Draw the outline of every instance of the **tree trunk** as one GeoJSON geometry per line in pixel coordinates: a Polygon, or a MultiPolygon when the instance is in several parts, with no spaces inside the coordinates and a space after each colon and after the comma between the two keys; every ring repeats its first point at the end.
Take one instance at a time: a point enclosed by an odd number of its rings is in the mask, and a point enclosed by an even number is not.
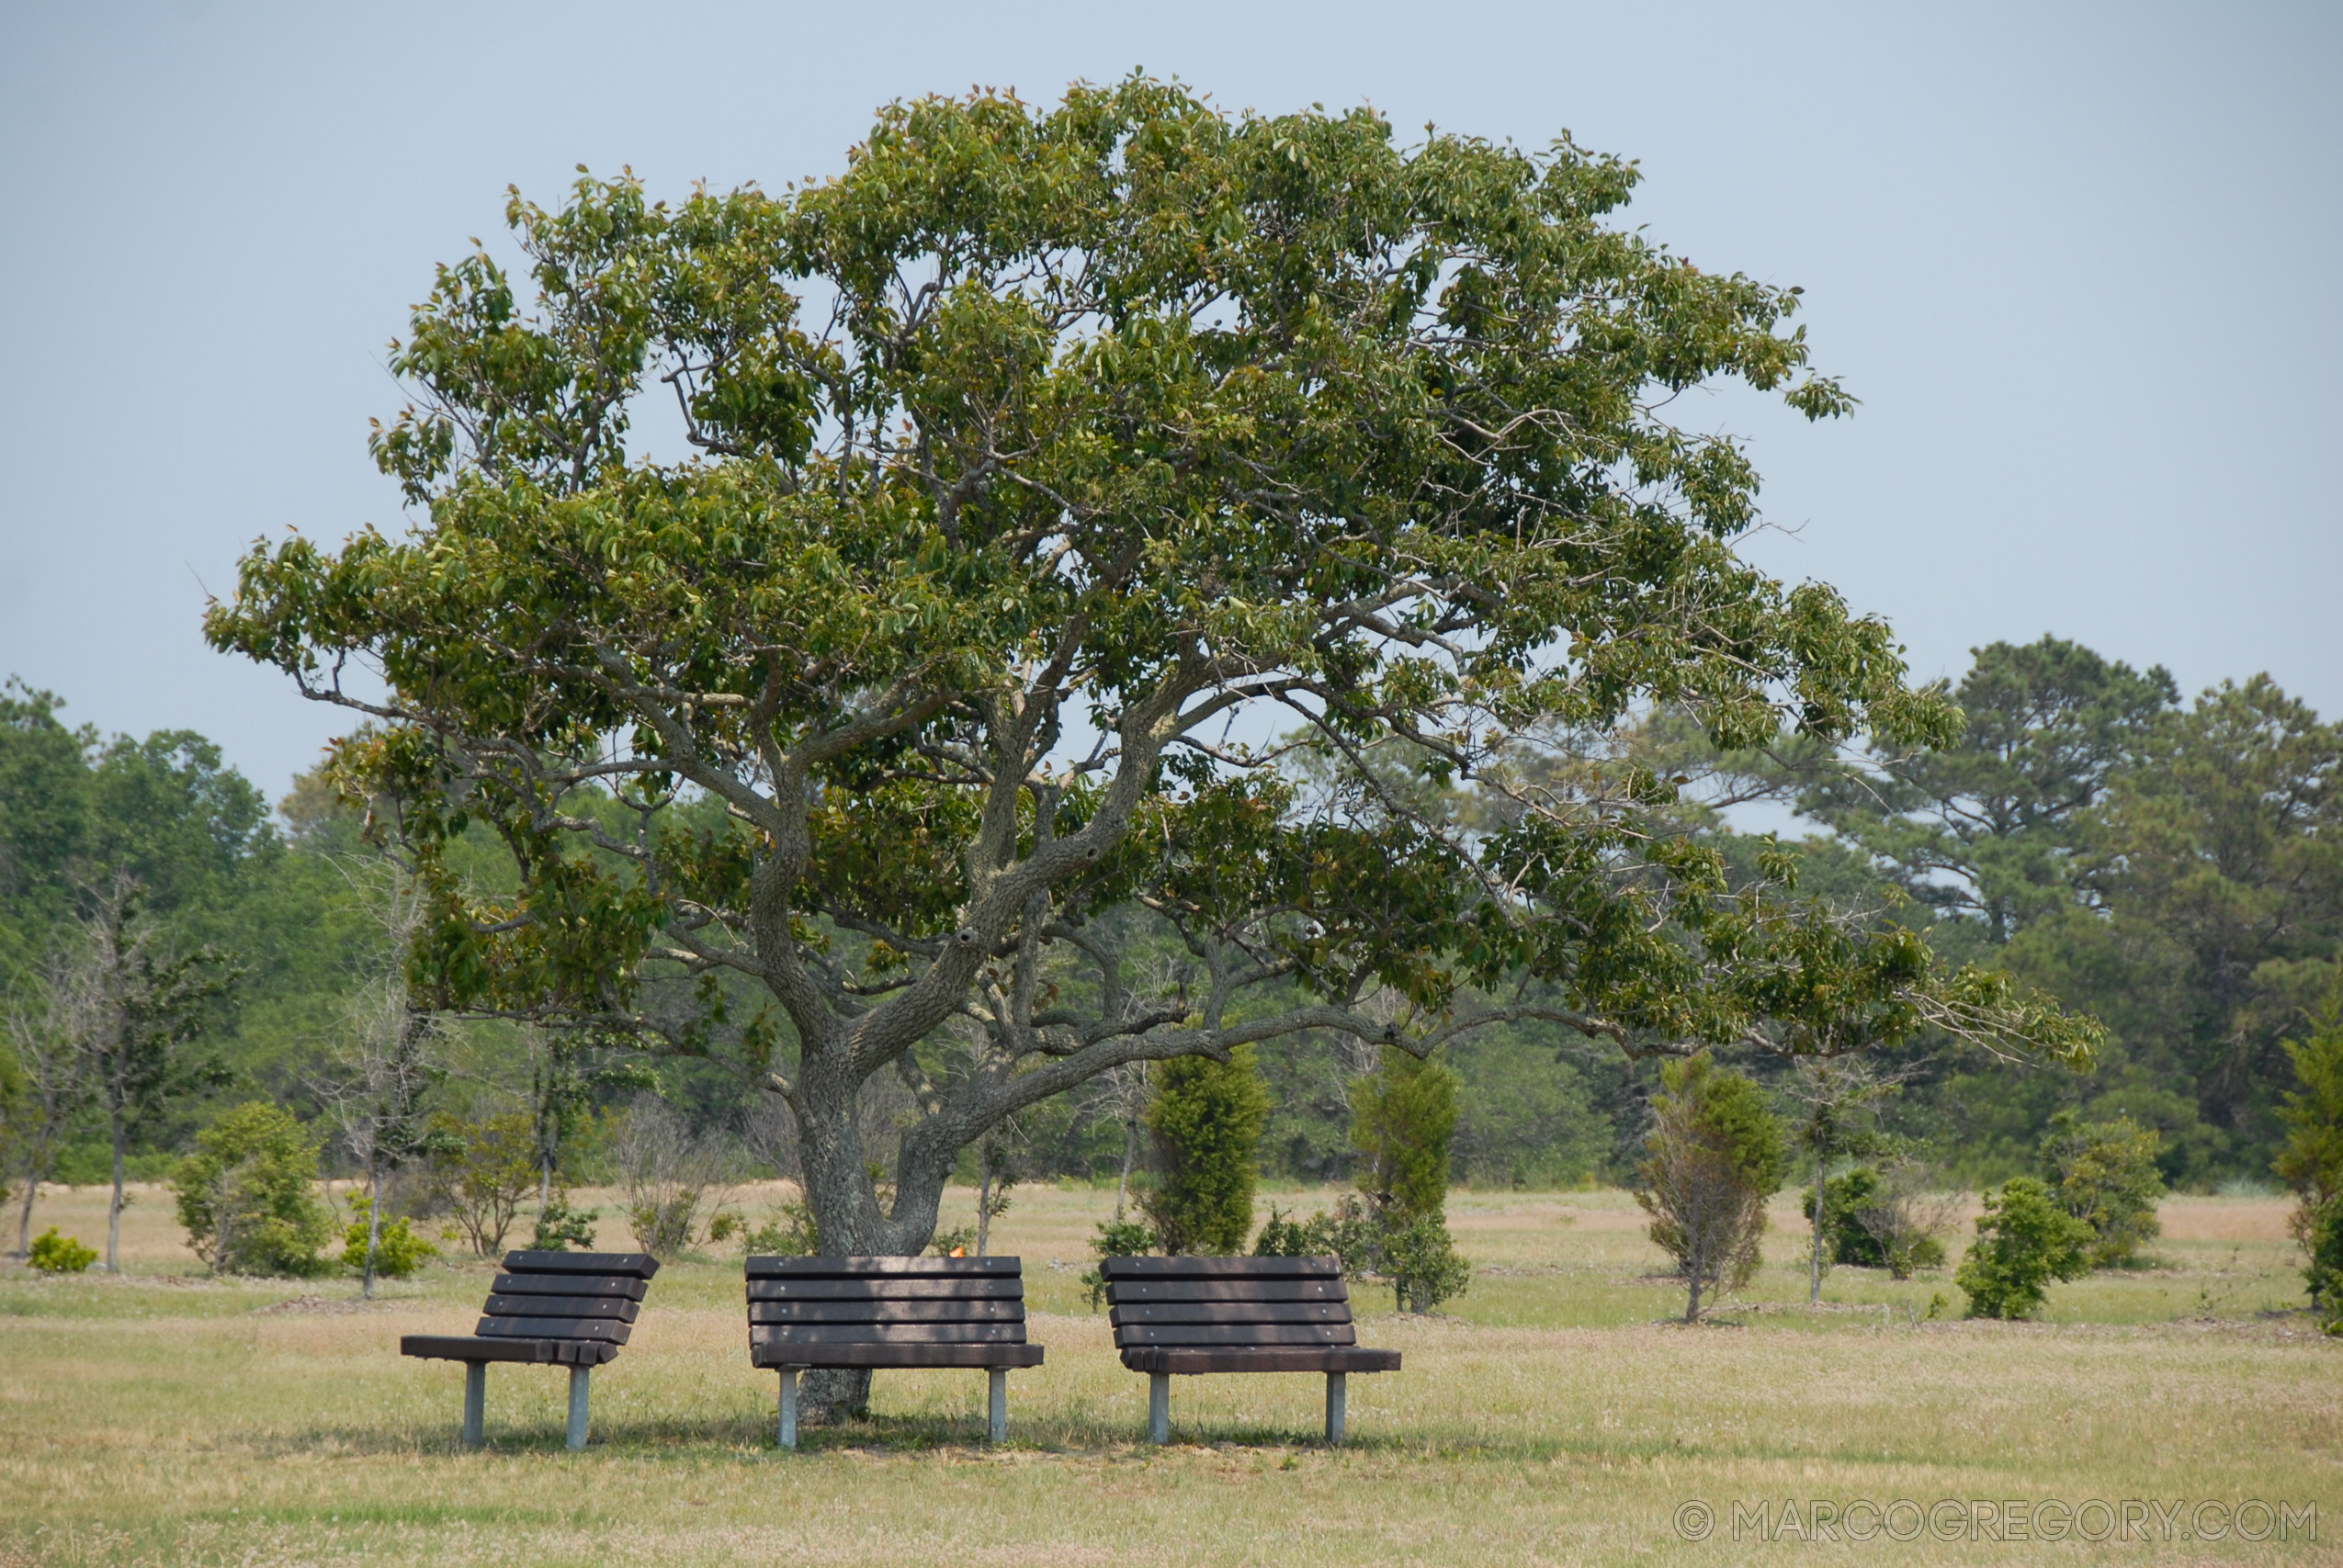
{"type": "Polygon", "coordinates": [[[1809,1302],[1809,1307],[1818,1305],[1820,1281],[1824,1271],[1826,1169],[1825,1161],[1817,1155],[1814,1192],[1813,1234],[1809,1302]]]}
{"type": "Polygon", "coordinates": [[[1138,1140],[1138,1118],[1135,1113],[1126,1121],[1126,1143],[1120,1171],[1114,1218],[1114,1223],[1118,1225],[1124,1222],[1128,1187],[1135,1161],[1138,1140]]]}
{"type": "Polygon", "coordinates": [[[15,1255],[19,1258],[28,1257],[31,1224],[35,1204],[40,1184],[40,1168],[37,1165],[32,1173],[28,1177],[26,1191],[20,1213],[19,1236],[15,1255]]]}
{"type": "Polygon", "coordinates": [[[382,1179],[379,1158],[369,1162],[369,1209],[366,1252],[362,1275],[362,1300],[373,1300],[383,1211],[382,1179]]]}
{"type": "MultiPolygon", "coordinates": [[[[799,1108],[802,1189],[824,1256],[886,1256],[902,1252],[889,1215],[882,1215],[855,1114],[855,1085],[824,1069],[823,1054],[809,1047],[803,1054],[799,1108]]],[[[798,1407],[800,1423],[817,1425],[863,1417],[868,1411],[872,1374],[866,1369],[812,1369],[803,1376],[798,1407]]],[[[900,1184],[895,1210],[900,1215],[904,1206],[900,1184]]]]}
{"type": "Polygon", "coordinates": [[[119,1251],[120,1218],[124,1200],[126,1129],[122,1118],[118,1111],[111,1119],[112,1163],[112,1190],[109,1210],[106,1266],[108,1272],[119,1274],[119,1251]]]}
{"type": "Polygon", "coordinates": [[[976,1247],[976,1255],[980,1258],[986,1256],[988,1251],[993,1175],[990,1145],[988,1142],[979,1145],[980,1176],[976,1247]]]}

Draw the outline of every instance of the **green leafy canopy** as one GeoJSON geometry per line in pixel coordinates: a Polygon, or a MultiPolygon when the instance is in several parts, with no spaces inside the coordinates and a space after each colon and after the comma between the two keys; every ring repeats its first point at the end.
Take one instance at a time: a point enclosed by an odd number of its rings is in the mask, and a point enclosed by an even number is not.
{"type": "Polygon", "coordinates": [[[1900,747],[1950,739],[1959,716],[1939,691],[1912,691],[1890,631],[1819,585],[1783,586],[1737,558],[1732,541],[1756,520],[1756,476],[1737,444],[1667,422],[1675,393],[1733,378],[1824,418],[1851,400],[1810,367],[1794,292],[1699,268],[1615,221],[1636,171],[1564,139],[1537,152],[1444,133],[1404,148],[1372,111],[1228,117],[1183,87],[1137,76],[1040,110],[992,93],[892,106],[837,176],[778,197],[753,187],[654,204],[633,178],[580,180],[560,211],[511,203],[533,299],[484,251],[443,270],[392,363],[417,392],[373,449],[427,519],[402,536],[367,529],[334,553],[301,536],[255,548],[208,634],[378,721],[339,749],[339,778],[413,848],[443,902],[417,965],[450,1003],[736,1053],[807,1118],[872,1070],[904,1069],[929,1110],[906,1138],[898,1206],[984,1125],[1108,1066],[1325,1027],[1420,1050],[1495,1017],[1555,1018],[1646,1049],[1753,1039],[1790,1052],[1850,1050],[1932,1022],[2006,1044],[2086,1055],[2091,1031],[1980,973],[1945,975],[1911,934],[1841,920],[1796,895],[1786,855],[1757,887],[1729,886],[1714,853],[1652,827],[1671,786],[1636,770],[1537,767],[1657,702],[1692,712],[1722,746],[1870,731],[1900,747]],[[485,899],[434,868],[437,844],[473,820],[504,836],[522,874],[510,898],[485,899]],[[643,397],[673,398],[696,455],[654,463],[626,445],[643,397]],[[1320,761],[1306,781],[1228,737],[1298,728],[1320,761]],[[911,1048],[943,1029],[981,1041],[947,1081],[911,1048]],[[1478,791],[1486,810],[1435,810],[1393,782],[1392,755],[1433,792],[1478,791]],[[353,662],[379,671],[390,695],[363,702],[342,682],[353,662]],[[1140,965],[1135,934],[1153,931],[1178,962],[1140,965]]]}

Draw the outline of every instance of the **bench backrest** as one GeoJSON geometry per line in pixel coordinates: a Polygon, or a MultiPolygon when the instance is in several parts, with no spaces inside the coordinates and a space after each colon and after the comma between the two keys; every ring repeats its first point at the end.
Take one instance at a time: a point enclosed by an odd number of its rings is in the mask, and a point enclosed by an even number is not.
{"type": "Polygon", "coordinates": [[[1026,1330],[1021,1259],[1013,1257],[952,1258],[855,1257],[749,1257],[745,1263],[751,1343],[770,1362],[786,1348],[858,1344],[1025,1344],[1026,1330]]]}
{"type": "Polygon", "coordinates": [[[506,1253],[474,1333],[481,1337],[598,1341],[614,1346],[626,1345],[648,1284],[661,1265],[650,1255],[517,1250],[506,1253]]]}
{"type": "Polygon", "coordinates": [[[1173,1257],[1170,1258],[1110,1258],[1102,1261],[1117,1349],[1181,1346],[1228,1348],[1355,1345],[1355,1329],[1338,1258],[1173,1257]]]}

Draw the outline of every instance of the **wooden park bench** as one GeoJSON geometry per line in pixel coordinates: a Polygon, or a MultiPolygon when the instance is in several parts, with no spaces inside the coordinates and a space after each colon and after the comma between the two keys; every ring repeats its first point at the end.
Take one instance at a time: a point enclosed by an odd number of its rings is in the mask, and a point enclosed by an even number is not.
{"type": "Polygon", "coordinates": [[[780,1373],[777,1442],[785,1450],[797,1447],[798,1373],[809,1369],[984,1368],[989,1371],[989,1440],[999,1444],[1006,1437],[1006,1375],[1009,1369],[1042,1365],[1045,1348],[1027,1342],[1021,1260],[1012,1257],[750,1257],[745,1263],[752,1363],[780,1373]]]}
{"type": "Polygon", "coordinates": [[[650,1255],[518,1250],[506,1254],[472,1336],[402,1336],[400,1351],[403,1356],[463,1361],[467,1366],[463,1432],[465,1446],[479,1449],[484,1442],[485,1371],[490,1361],[563,1365],[571,1369],[567,1444],[572,1450],[583,1449],[587,1437],[591,1369],[614,1359],[627,1341],[649,1282],[661,1265],[650,1255]]]}
{"type": "Polygon", "coordinates": [[[1171,1376],[1229,1372],[1323,1372],[1326,1376],[1325,1433],[1329,1444],[1341,1443],[1344,1433],[1348,1373],[1399,1370],[1400,1352],[1359,1347],[1339,1260],[1330,1258],[1171,1257],[1108,1258],[1102,1260],[1116,1347],[1126,1368],[1150,1376],[1149,1437],[1151,1443],[1168,1443],[1171,1376]]]}

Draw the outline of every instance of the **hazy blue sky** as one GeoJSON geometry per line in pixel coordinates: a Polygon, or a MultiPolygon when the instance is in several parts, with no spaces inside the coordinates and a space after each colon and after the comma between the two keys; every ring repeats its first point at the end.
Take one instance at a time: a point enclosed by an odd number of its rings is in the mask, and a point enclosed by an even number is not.
{"type": "Polygon", "coordinates": [[[2343,710],[2342,462],[2343,6],[51,6],[0,2],[0,669],[66,695],[70,716],[110,730],[198,728],[273,792],[339,727],[271,674],[205,650],[197,620],[248,540],[291,526],[335,540],[361,522],[396,523],[397,497],[365,456],[366,420],[399,405],[381,356],[438,261],[496,231],[507,183],[551,203],[578,164],[633,167],[659,194],[832,172],[883,100],[990,84],[1050,101],[1067,82],[1147,68],[1262,111],[1371,101],[1403,129],[1440,125],[1534,145],[1557,132],[1640,159],[1648,179],[1628,218],[1706,266],[1805,287],[1817,360],[1865,401],[1854,420],[1810,428],[1749,399],[1717,396],[1685,417],[1751,438],[1775,525],[1749,548],[1780,575],[1825,579],[1897,625],[1919,675],[1959,675],[1972,645],[2055,631],[2137,663],[2166,662],[2187,688],[2265,670],[2330,716],[2343,710]]]}

